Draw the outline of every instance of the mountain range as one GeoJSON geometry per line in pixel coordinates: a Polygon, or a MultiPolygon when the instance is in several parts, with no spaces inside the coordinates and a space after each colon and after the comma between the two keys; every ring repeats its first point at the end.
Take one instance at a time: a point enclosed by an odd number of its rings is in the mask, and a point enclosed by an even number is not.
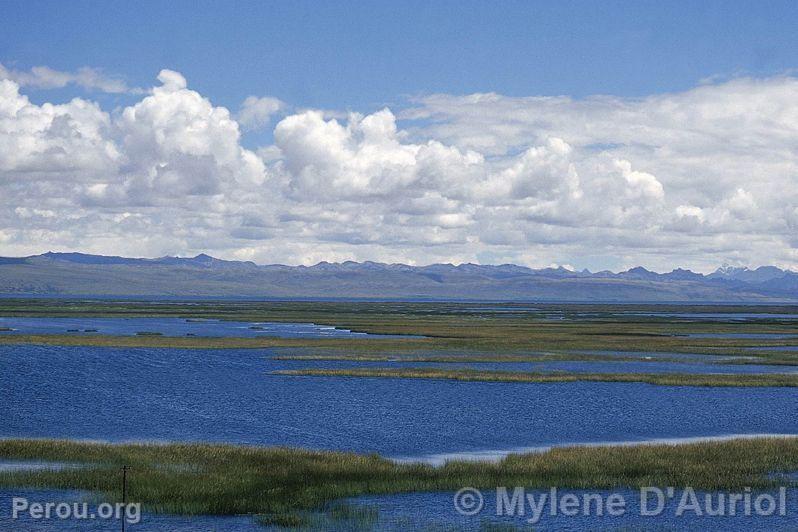
{"type": "Polygon", "coordinates": [[[677,268],[669,273],[658,273],[639,267],[617,273],[609,272],[572,271],[564,268],[533,269],[517,265],[437,264],[422,266],[368,262],[319,263],[312,266],[261,265],[246,261],[226,261],[202,254],[190,258],[168,257],[150,259],[70,253],[48,253],[26,257],[0,257],[0,294],[7,296],[97,296],[311,298],[471,300],[608,301],[646,301],[739,302],[798,301],[798,273],[768,266],[751,269],[725,266],[708,275],[677,268]]]}

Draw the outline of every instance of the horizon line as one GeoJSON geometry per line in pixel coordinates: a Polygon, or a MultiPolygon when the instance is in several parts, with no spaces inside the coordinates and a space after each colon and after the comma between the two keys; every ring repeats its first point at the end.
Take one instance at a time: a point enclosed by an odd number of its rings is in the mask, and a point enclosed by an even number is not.
{"type": "Polygon", "coordinates": [[[204,257],[214,260],[224,262],[247,264],[252,264],[258,267],[279,266],[290,268],[311,268],[322,265],[371,264],[390,266],[402,266],[412,268],[425,268],[435,266],[445,266],[456,267],[467,266],[496,267],[509,266],[527,269],[531,271],[543,271],[547,270],[594,274],[603,273],[611,273],[616,275],[642,269],[649,273],[664,275],[680,271],[700,275],[705,277],[728,268],[751,271],[756,271],[762,268],[775,268],[786,273],[798,273],[798,271],[769,264],[761,264],[757,266],[736,266],[728,264],[723,264],[712,271],[708,273],[697,272],[688,268],[676,267],[666,272],[654,270],[641,265],[634,266],[624,270],[615,271],[608,269],[593,271],[587,268],[578,269],[561,264],[554,263],[546,267],[535,267],[509,262],[498,264],[494,263],[464,262],[459,263],[447,262],[439,262],[424,264],[411,264],[400,262],[383,262],[371,260],[359,260],[330,261],[324,260],[311,264],[258,263],[248,260],[219,258],[204,252],[199,253],[193,256],[167,255],[152,257],[132,257],[121,255],[108,255],[75,251],[48,251],[40,253],[22,256],[10,256],[0,255],[0,259],[8,259],[21,260],[52,255],[75,255],[132,260],[153,261],[165,259],[194,260],[204,257]]]}

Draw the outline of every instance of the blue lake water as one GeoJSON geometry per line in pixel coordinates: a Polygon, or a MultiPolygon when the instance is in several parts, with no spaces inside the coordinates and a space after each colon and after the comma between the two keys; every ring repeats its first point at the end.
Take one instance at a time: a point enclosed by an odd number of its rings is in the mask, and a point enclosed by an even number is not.
{"type": "MultiPolygon", "coordinates": [[[[717,517],[699,516],[689,511],[679,518],[675,515],[683,491],[677,490],[674,498],[666,503],[661,514],[655,517],[641,515],[641,495],[639,491],[626,489],[612,490],[559,490],[558,497],[573,493],[581,501],[585,495],[601,495],[605,501],[611,493],[621,496],[626,505],[622,516],[596,515],[595,504],[590,507],[589,515],[551,516],[548,505],[534,528],[542,530],[648,530],[755,531],[794,530],[798,514],[798,489],[790,488],[787,492],[786,515],[745,516],[742,504],[737,505],[738,515],[717,517]]],[[[530,509],[526,506],[524,515],[497,515],[497,494],[494,490],[482,490],[484,504],[480,512],[473,516],[462,515],[456,511],[452,492],[432,492],[362,497],[344,501],[348,504],[368,509],[367,518],[348,522],[320,520],[325,531],[378,530],[404,532],[410,530],[449,530],[484,531],[487,524],[510,526],[525,530],[529,529],[530,509]]],[[[116,531],[120,530],[120,520],[99,520],[63,521],[56,519],[32,519],[22,511],[16,520],[11,519],[12,497],[23,497],[32,502],[41,501],[75,502],[92,501],[91,494],[72,491],[17,489],[0,491],[0,528],[11,530],[26,530],[47,531],[76,529],[94,532],[116,531]]],[[[220,530],[234,532],[255,532],[273,529],[260,526],[250,516],[177,516],[142,513],[138,523],[127,523],[127,530],[145,532],[165,531],[176,532],[220,530]]],[[[524,492],[538,499],[551,492],[531,489],[524,492]]],[[[89,512],[97,513],[97,504],[89,502],[89,512]]],[[[654,496],[649,496],[648,508],[655,508],[654,496]]],[[[778,490],[765,491],[778,501],[778,490]]],[[[702,505],[707,493],[696,492],[702,505]]]]}
{"type": "Polygon", "coordinates": [[[666,387],[632,383],[561,383],[541,384],[461,382],[435,380],[374,379],[278,376],[270,374],[274,369],[308,367],[307,363],[270,360],[272,352],[265,350],[204,350],[31,346],[0,346],[0,387],[6,407],[0,416],[0,437],[59,437],[119,441],[142,440],[187,440],[294,446],[379,453],[388,456],[407,456],[491,449],[505,449],[570,442],[602,442],[747,433],[798,433],[798,388],[726,388],[666,387]]]}
{"type": "MultiPolygon", "coordinates": [[[[583,515],[581,502],[579,515],[567,516],[560,514],[552,516],[548,505],[538,521],[534,526],[527,521],[532,516],[527,505],[524,515],[507,515],[497,516],[497,490],[482,490],[484,504],[481,511],[473,516],[462,515],[456,511],[454,504],[454,494],[449,492],[417,493],[383,496],[370,496],[352,500],[356,504],[376,510],[378,520],[375,526],[381,530],[395,531],[414,530],[457,530],[476,531],[485,530],[486,524],[512,526],[522,529],[570,531],[585,530],[686,530],[717,531],[738,530],[754,531],[795,530],[798,517],[798,488],[787,491],[786,515],[779,515],[778,510],[772,515],[744,515],[742,504],[738,505],[737,515],[711,516],[701,515],[688,511],[678,518],[676,514],[683,491],[674,490],[674,499],[666,501],[660,516],[641,516],[641,495],[639,491],[626,489],[609,491],[603,490],[560,490],[559,501],[565,493],[575,495],[580,502],[586,494],[600,494],[605,500],[612,493],[620,495],[625,503],[625,512],[622,516],[596,515],[595,503],[589,507],[588,515],[583,515]]],[[[550,492],[538,490],[525,490],[525,494],[540,500],[541,495],[551,496],[550,492]]],[[[648,495],[647,509],[655,508],[655,495],[648,495]]],[[[696,492],[703,509],[706,493],[696,492]]],[[[778,490],[765,491],[778,501],[778,490]]],[[[511,494],[514,487],[508,487],[511,494]]]]}
{"type": "Polygon", "coordinates": [[[218,320],[198,320],[178,318],[102,318],[0,317],[0,329],[12,329],[8,331],[0,330],[0,334],[99,334],[128,336],[143,332],[158,333],[164,336],[235,337],[256,337],[261,336],[323,338],[334,337],[381,338],[392,337],[388,335],[375,335],[311,323],[245,322],[218,320]]]}
{"type": "MultiPolygon", "coordinates": [[[[0,413],[0,437],[53,437],[115,441],[208,441],[266,445],[282,445],[379,453],[391,457],[425,461],[440,454],[460,455],[576,443],[627,442],[740,434],[798,434],[798,389],[665,387],[628,383],[563,383],[541,384],[458,382],[439,380],[372,379],[280,376],[270,374],[273,370],[309,367],[420,365],[416,363],[375,363],[284,361],[272,360],[277,350],[211,350],[1,345],[0,350],[0,394],[5,407],[0,413]]],[[[456,528],[479,529],[484,518],[463,518],[452,509],[451,494],[441,493],[367,498],[357,502],[378,509],[378,529],[405,530],[437,523],[456,528]]],[[[262,530],[251,517],[186,517],[147,515],[129,530],[262,530]]],[[[713,364],[641,362],[556,362],[527,364],[523,369],[597,371],[603,368],[634,370],[700,368],[736,371],[748,367],[713,364]]],[[[64,500],[65,493],[0,489],[0,530],[8,523],[11,496],[28,496],[33,500],[64,500]]],[[[75,521],[22,521],[11,522],[10,529],[59,530],[75,527],[75,521]]],[[[545,527],[598,528],[606,521],[545,521],[545,527]]],[[[724,522],[728,528],[753,529],[763,523],[777,529],[781,521],[741,521],[724,522]]],[[[81,530],[117,530],[119,522],[81,521],[81,530]]],[[[632,514],[628,521],[609,522],[614,526],[640,526],[632,514]]],[[[490,368],[521,369],[511,364],[489,364],[490,368]]]]}

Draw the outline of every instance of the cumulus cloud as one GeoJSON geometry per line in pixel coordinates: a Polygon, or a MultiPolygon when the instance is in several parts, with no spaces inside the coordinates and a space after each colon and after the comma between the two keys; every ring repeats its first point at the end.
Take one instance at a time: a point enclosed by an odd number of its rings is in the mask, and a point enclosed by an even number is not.
{"type": "Polygon", "coordinates": [[[0,63],[0,79],[7,79],[15,82],[18,86],[42,89],[49,89],[62,88],[68,85],[77,85],[87,90],[91,90],[110,93],[140,93],[141,89],[129,87],[122,79],[104,74],[101,70],[88,67],[83,67],[74,72],[60,71],[44,66],[35,66],[28,70],[19,70],[9,68],[0,63]]]}
{"type": "Polygon", "coordinates": [[[228,187],[243,187],[260,184],[265,176],[264,164],[256,155],[240,146],[239,127],[226,108],[213,106],[211,102],[196,92],[188,89],[186,79],[176,71],[164,70],[157,76],[162,85],[153,89],[151,94],[138,103],[124,109],[114,124],[121,149],[126,157],[121,180],[113,185],[123,187],[132,200],[155,202],[188,196],[207,196],[220,194],[228,187]]]}
{"type": "Polygon", "coordinates": [[[572,147],[560,138],[553,137],[546,140],[544,145],[530,147],[501,171],[496,172],[477,186],[477,197],[489,202],[494,201],[503,202],[509,199],[521,200],[535,198],[546,200],[569,199],[577,200],[582,197],[579,175],[571,159],[572,147]]]}
{"type": "MultiPolygon", "coordinates": [[[[578,172],[586,200],[596,193],[601,200],[593,204],[606,215],[598,226],[613,226],[624,232],[616,237],[633,244],[636,235],[645,235],[651,251],[637,247],[622,251],[649,265],[663,267],[681,262],[705,270],[729,253],[753,265],[771,262],[787,266],[794,265],[792,229],[789,224],[797,194],[798,158],[794,149],[798,133],[798,80],[789,76],[764,79],[739,78],[723,83],[703,85],[688,91],[636,99],[602,96],[578,100],[566,97],[512,98],[490,93],[464,96],[432,95],[418,100],[399,117],[424,124],[412,130],[412,136],[430,136],[463,149],[474,149],[493,159],[505,159],[532,144],[539,145],[552,137],[564,139],[573,149],[571,159],[578,172]],[[611,178],[613,173],[622,177],[625,188],[611,178]],[[629,205],[633,198],[639,205],[629,205]]],[[[587,226],[592,218],[580,212],[587,226]]]]}
{"type": "Polygon", "coordinates": [[[107,137],[110,125],[110,117],[95,104],[81,99],[75,99],[65,104],[55,105],[47,103],[41,106],[32,104],[26,96],[20,94],[18,84],[8,80],[0,80],[0,170],[6,174],[10,172],[27,179],[37,175],[59,172],[62,177],[75,176],[85,179],[109,169],[113,171],[120,156],[113,141],[107,137]]]}
{"type": "Polygon", "coordinates": [[[140,101],[111,115],[94,103],[78,98],[64,104],[35,105],[20,93],[18,84],[9,80],[0,81],[0,221],[0,226],[5,228],[10,249],[85,249],[101,251],[109,246],[123,253],[138,249],[145,254],[171,249],[175,253],[212,233],[229,230],[227,216],[232,216],[242,195],[258,194],[267,174],[263,160],[240,145],[239,127],[228,111],[187,88],[186,80],[177,72],[163,70],[158,77],[159,83],[140,101]]]}
{"type": "Polygon", "coordinates": [[[458,181],[456,177],[473,165],[480,165],[484,159],[475,152],[463,152],[453,147],[447,147],[436,141],[415,144],[403,142],[398,130],[394,114],[387,108],[367,116],[352,114],[344,125],[335,119],[326,120],[322,112],[308,111],[287,117],[277,124],[275,131],[275,141],[283,156],[284,167],[290,176],[290,184],[299,196],[316,196],[324,199],[384,197],[400,193],[411,196],[423,193],[424,189],[435,189],[450,181],[458,181]]]}
{"type": "Polygon", "coordinates": [[[238,123],[245,129],[249,131],[263,128],[269,124],[272,118],[286,107],[285,103],[278,99],[273,97],[263,97],[249,96],[243,102],[237,116],[238,123]]]}
{"type": "Polygon", "coordinates": [[[163,70],[156,85],[127,107],[110,112],[85,99],[35,105],[19,88],[57,78],[40,70],[36,82],[17,73],[0,82],[0,254],[22,254],[54,249],[138,255],[208,252],[225,257],[289,263],[352,259],[413,263],[478,261],[625,267],[638,264],[661,269],[680,266],[706,270],[724,262],[797,266],[798,188],[798,82],[794,78],[742,79],[639,99],[600,96],[578,100],[565,97],[512,98],[494,94],[427,96],[398,113],[387,108],[364,114],[303,110],[286,115],[286,105],[273,98],[248,97],[235,115],[192,89],[181,73],[163,70]],[[274,127],[274,144],[252,151],[242,147],[240,132],[264,127],[281,115],[274,127]]]}
{"type": "Polygon", "coordinates": [[[636,197],[659,199],[664,198],[664,190],[662,185],[655,176],[649,173],[633,170],[630,162],[625,160],[615,160],[615,165],[620,171],[628,185],[628,192],[636,197]]]}

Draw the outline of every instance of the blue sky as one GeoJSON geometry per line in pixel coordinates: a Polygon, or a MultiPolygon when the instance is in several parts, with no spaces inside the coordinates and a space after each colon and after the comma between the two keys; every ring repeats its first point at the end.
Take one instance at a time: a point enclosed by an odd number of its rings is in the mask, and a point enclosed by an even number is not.
{"type": "Polygon", "coordinates": [[[781,72],[796,67],[798,2],[703,1],[699,2],[566,2],[477,2],[473,1],[405,2],[160,2],[79,2],[4,1],[0,9],[4,21],[0,41],[0,60],[23,67],[44,64],[63,71],[89,65],[124,76],[131,85],[146,86],[163,67],[182,72],[195,89],[222,105],[233,107],[251,93],[271,94],[298,106],[343,109],[366,109],[399,102],[409,94],[495,92],[511,96],[567,94],[578,97],[594,94],[633,96],[688,89],[707,76],[764,75],[781,72]]]}
{"type": "Polygon", "coordinates": [[[225,258],[307,265],[322,260],[371,260],[412,263],[471,262],[620,269],[640,265],[661,271],[683,266],[706,272],[721,264],[798,266],[798,31],[798,2],[472,2],[233,2],[5,1],[0,11],[0,255],[21,255],[53,250],[148,256],[207,252],[225,258]]]}

